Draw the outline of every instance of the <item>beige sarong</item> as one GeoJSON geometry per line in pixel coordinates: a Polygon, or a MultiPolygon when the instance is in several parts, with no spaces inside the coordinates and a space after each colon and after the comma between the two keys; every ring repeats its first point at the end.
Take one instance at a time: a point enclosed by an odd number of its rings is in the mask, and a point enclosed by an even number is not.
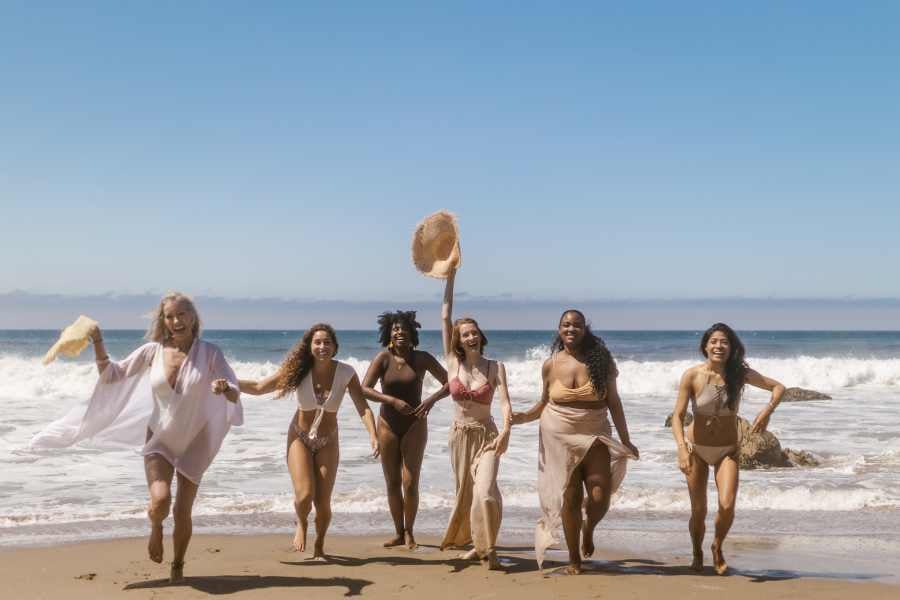
{"type": "Polygon", "coordinates": [[[452,546],[463,546],[471,542],[480,557],[485,557],[494,549],[502,515],[502,498],[496,481],[499,464],[499,458],[494,451],[483,451],[484,446],[498,436],[498,430],[492,420],[485,422],[474,422],[466,423],[455,421],[451,427],[449,441],[451,464],[456,480],[456,502],[441,544],[441,549],[452,546]],[[486,504],[496,503],[496,521],[486,513],[489,509],[486,504]]]}
{"type": "Polygon", "coordinates": [[[608,447],[611,459],[611,493],[615,492],[625,477],[627,458],[636,458],[627,447],[611,437],[611,428],[607,414],[607,408],[597,409],[574,408],[549,402],[544,408],[540,420],[538,478],[538,490],[542,514],[535,531],[535,551],[538,564],[541,569],[545,553],[548,548],[559,543],[556,535],[560,526],[564,492],[574,471],[582,461],[597,439],[608,447]]]}

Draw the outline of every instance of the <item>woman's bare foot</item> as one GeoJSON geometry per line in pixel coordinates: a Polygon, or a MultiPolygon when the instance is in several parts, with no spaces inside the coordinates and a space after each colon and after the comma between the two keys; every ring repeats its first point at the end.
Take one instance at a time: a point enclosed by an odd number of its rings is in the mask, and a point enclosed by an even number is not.
{"type": "Polygon", "coordinates": [[[184,570],[184,561],[173,561],[171,565],[169,582],[174,584],[184,582],[183,568],[184,570]]]}
{"type": "Polygon", "coordinates": [[[292,550],[299,552],[304,552],[306,548],[306,527],[298,523],[292,543],[292,550]]]}
{"type": "Polygon", "coordinates": [[[568,575],[580,575],[582,572],[582,566],[580,562],[578,563],[573,563],[566,567],[565,573],[568,575]]]}
{"type": "Polygon", "coordinates": [[[695,552],[693,555],[693,560],[691,564],[690,569],[698,573],[703,571],[703,562],[704,558],[702,552],[695,552]]]}
{"type": "Polygon", "coordinates": [[[716,574],[721,575],[725,575],[729,568],[719,545],[713,543],[710,549],[712,554],[713,564],[716,574]]]}
{"type": "Polygon", "coordinates": [[[470,550],[459,554],[457,558],[461,560],[472,560],[477,557],[477,553],[474,548],[470,550]]]}
{"type": "Polygon", "coordinates": [[[383,547],[387,548],[399,546],[405,544],[405,536],[402,534],[398,534],[397,536],[383,543],[383,547]]]}
{"type": "Polygon", "coordinates": [[[482,559],[482,563],[486,566],[488,570],[502,570],[502,566],[496,554],[495,550],[492,549],[484,559],[482,559]]]}
{"type": "Polygon", "coordinates": [[[314,546],[314,550],[313,559],[319,559],[324,560],[326,557],[324,550],[324,540],[316,539],[314,546]]]}
{"type": "Polygon", "coordinates": [[[586,525],[582,527],[582,555],[584,558],[588,558],[592,556],[595,550],[593,539],[593,532],[588,530],[586,525]]]}
{"type": "Polygon", "coordinates": [[[148,544],[148,553],[150,560],[156,563],[162,563],[164,551],[163,538],[163,527],[161,523],[157,525],[152,523],[151,527],[151,531],[148,544]]]}
{"type": "Polygon", "coordinates": [[[413,535],[412,531],[405,531],[405,539],[408,550],[415,550],[418,546],[413,535]]]}

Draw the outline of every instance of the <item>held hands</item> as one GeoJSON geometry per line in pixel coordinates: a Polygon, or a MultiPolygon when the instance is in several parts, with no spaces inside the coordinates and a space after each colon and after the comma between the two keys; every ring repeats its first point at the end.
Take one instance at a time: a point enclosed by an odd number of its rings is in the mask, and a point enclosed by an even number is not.
{"type": "Polygon", "coordinates": [[[415,417],[419,419],[423,419],[427,417],[430,411],[434,407],[435,401],[433,400],[426,400],[413,410],[412,413],[415,417]]]}
{"type": "Polygon", "coordinates": [[[520,425],[526,423],[526,413],[522,412],[512,412],[511,425],[520,425]]]}
{"type": "Polygon", "coordinates": [[[229,390],[230,386],[229,382],[224,378],[222,379],[217,379],[212,382],[211,389],[212,393],[218,395],[224,394],[225,392],[229,390]]]}

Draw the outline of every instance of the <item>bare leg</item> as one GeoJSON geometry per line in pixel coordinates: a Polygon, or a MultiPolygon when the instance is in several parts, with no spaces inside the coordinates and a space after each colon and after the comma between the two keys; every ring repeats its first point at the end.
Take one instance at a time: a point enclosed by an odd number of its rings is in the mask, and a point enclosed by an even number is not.
{"type": "Polygon", "coordinates": [[[593,534],[596,527],[608,511],[611,497],[611,460],[608,448],[604,443],[597,441],[592,447],[582,461],[581,468],[584,474],[587,493],[586,514],[587,518],[582,531],[582,542],[581,546],[583,558],[590,557],[594,551],[593,534]]]}
{"type": "Polygon", "coordinates": [[[581,573],[582,563],[579,546],[579,535],[582,527],[583,475],[582,465],[578,465],[573,471],[563,496],[562,519],[564,534],[569,554],[570,562],[566,572],[573,575],[581,573]]]}
{"type": "Polygon", "coordinates": [[[174,554],[169,582],[176,583],[182,581],[183,577],[184,558],[192,535],[192,509],[198,490],[198,485],[192,482],[179,472],[177,478],[177,493],[173,512],[174,520],[173,538],[174,554]]]}
{"type": "Polygon", "coordinates": [[[316,535],[313,558],[325,558],[324,541],[332,517],[331,498],[335,482],[337,468],[339,463],[339,447],[337,435],[337,429],[332,434],[328,444],[319,450],[314,456],[315,468],[315,490],[314,501],[316,512],[316,535]]]}
{"type": "Polygon", "coordinates": [[[292,543],[293,550],[300,552],[305,551],[308,526],[308,519],[313,503],[315,487],[313,455],[298,437],[293,427],[288,430],[288,443],[287,462],[294,492],[294,505],[297,518],[297,525],[292,543]]]}
{"type": "Polygon", "coordinates": [[[164,458],[158,454],[151,454],[144,457],[145,472],[150,498],[147,514],[151,525],[151,530],[148,543],[148,554],[151,561],[161,563],[164,555],[163,532],[163,523],[169,512],[171,504],[171,485],[174,474],[174,467],[164,458]]]}
{"type": "Polygon", "coordinates": [[[716,574],[722,575],[726,574],[728,567],[722,551],[723,544],[733,522],[735,513],[735,503],[739,480],[739,470],[737,462],[731,457],[726,457],[716,466],[715,477],[718,493],[719,506],[715,522],[715,536],[711,549],[716,574]]]}
{"type": "Polygon", "coordinates": [[[419,419],[413,424],[400,441],[400,450],[402,458],[401,475],[401,484],[404,500],[404,519],[405,525],[404,534],[407,547],[411,550],[417,547],[413,532],[414,523],[416,519],[419,501],[419,480],[424,453],[427,442],[427,419],[419,419]]]}
{"type": "Polygon", "coordinates": [[[404,542],[404,502],[402,492],[402,457],[400,449],[400,440],[393,432],[385,420],[379,418],[377,433],[379,441],[381,462],[386,485],[389,507],[396,533],[395,537],[385,542],[382,546],[387,547],[401,546],[404,542]]]}
{"type": "Polygon", "coordinates": [[[709,465],[693,454],[690,459],[690,468],[685,477],[688,487],[691,504],[691,516],[689,522],[689,530],[692,542],[693,560],[690,568],[697,572],[702,572],[703,566],[703,551],[702,546],[705,533],[705,520],[707,513],[707,490],[709,471],[709,465]]]}

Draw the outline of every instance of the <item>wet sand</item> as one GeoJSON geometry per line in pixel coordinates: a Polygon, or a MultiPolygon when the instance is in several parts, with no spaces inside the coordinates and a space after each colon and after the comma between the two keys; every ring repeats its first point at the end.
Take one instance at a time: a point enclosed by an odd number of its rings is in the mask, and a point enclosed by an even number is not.
{"type": "MultiPolygon", "coordinates": [[[[560,598],[610,597],[617,599],[663,597],[741,600],[767,596],[790,598],[841,599],[853,596],[867,599],[900,597],[900,586],[850,574],[829,573],[827,565],[811,570],[742,570],[736,567],[729,576],[719,577],[708,567],[701,576],[688,571],[682,557],[637,556],[602,554],[585,563],[585,573],[579,576],[563,576],[563,563],[551,563],[543,574],[537,569],[532,549],[526,545],[501,547],[499,551],[504,571],[487,571],[476,561],[464,561],[454,558],[459,552],[437,550],[435,537],[423,537],[417,550],[381,548],[384,536],[332,536],[327,540],[328,562],[311,561],[306,555],[290,551],[288,535],[233,536],[196,535],[191,543],[185,567],[186,580],[177,586],[167,583],[171,542],[166,536],[167,561],[160,565],[146,559],[146,540],[134,538],[63,545],[49,548],[21,548],[0,550],[0,571],[4,598],[199,598],[218,594],[244,598],[295,598],[299,595],[324,599],[357,596],[375,599],[401,597],[429,600],[435,598],[515,598],[521,600],[560,598]]],[[[565,554],[557,551],[552,557],[563,561],[565,554]]]]}

